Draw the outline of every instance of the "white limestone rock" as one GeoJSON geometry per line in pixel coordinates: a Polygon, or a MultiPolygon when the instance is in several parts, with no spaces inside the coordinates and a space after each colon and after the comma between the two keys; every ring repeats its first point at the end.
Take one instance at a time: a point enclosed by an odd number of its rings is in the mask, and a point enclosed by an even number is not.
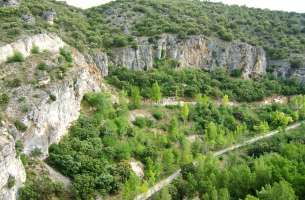
{"type": "Polygon", "coordinates": [[[13,140],[12,136],[8,135],[4,129],[0,129],[0,200],[13,200],[17,199],[17,192],[19,187],[25,182],[26,176],[25,170],[19,157],[16,156],[15,145],[14,138],[13,140]],[[7,184],[10,176],[14,179],[15,179],[15,183],[13,187],[9,188],[7,184]]]}
{"type": "Polygon", "coordinates": [[[15,52],[20,52],[25,58],[31,55],[31,52],[34,46],[38,47],[40,51],[42,51],[46,50],[52,53],[58,53],[60,48],[64,47],[65,43],[57,35],[48,33],[49,34],[40,34],[24,38],[24,39],[17,40],[17,41],[0,47],[0,63],[2,63],[6,62],[9,57],[13,56],[15,52]]]}

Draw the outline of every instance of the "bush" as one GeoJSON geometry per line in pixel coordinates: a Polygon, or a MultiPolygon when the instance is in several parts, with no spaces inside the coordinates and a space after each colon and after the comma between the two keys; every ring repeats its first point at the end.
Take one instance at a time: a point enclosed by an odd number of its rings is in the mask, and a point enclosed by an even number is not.
{"type": "Polygon", "coordinates": [[[10,175],[9,176],[7,182],[7,186],[10,190],[13,186],[15,186],[16,181],[14,176],[10,175]]]}
{"type": "Polygon", "coordinates": [[[238,78],[241,77],[242,73],[242,70],[240,69],[235,69],[231,71],[231,76],[234,77],[238,78]]]}
{"type": "Polygon", "coordinates": [[[12,80],[10,80],[7,82],[7,86],[10,87],[15,88],[21,86],[21,80],[17,78],[16,78],[12,80]]]}
{"type": "Polygon", "coordinates": [[[162,111],[158,110],[156,111],[154,111],[152,115],[153,115],[153,116],[156,120],[160,120],[164,117],[164,113],[162,111]]]}
{"type": "Polygon", "coordinates": [[[22,62],[24,61],[24,55],[23,57],[22,53],[18,52],[14,52],[13,56],[12,56],[7,59],[7,63],[22,62]]]}
{"type": "Polygon", "coordinates": [[[17,129],[18,130],[22,132],[25,132],[27,130],[27,126],[25,124],[18,120],[17,119],[14,123],[14,124],[17,129]]]}
{"type": "Polygon", "coordinates": [[[0,95],[0,107],[5,106],[7,105],[9,101],[9,97],[8,94],[4,93],[3,93],[1,94],[0,95]]]}
{"type": "Polygon", "coordinates": [[[56,101],[57,97],[55,95],[51,94],[49,94],[49,97],[51,101],[56,101]]]}
{"type": "Polygon", "coordinates": [[[31,50],[31,53],[34,54],[38,54],[39,52],[39,47],[38,47],[35,45],[34,45],[31,50]]]}
{"type": "Polygon", "coordinates": [[[42,152],[40,148],[36,148],[31,151],[31,156],[34,157],[38,157],[42,155],[42,152]]]}
{"type": "Polygon", "coordinates": [[[24,146],[21,140],[17,140],[15,143],[15,147],[17,156],[21,155],[20,154],[23,150],[24,146]]]}
{"type": "Polygon", "coordinates": [[[292,57],[290,60],[291,67],[295,69],[298,69],[304,66],[305,64],[305,59],[303,57],[299,56],[294,56],[296,57],[292,57]]]}
{"type": "Polygon", "coordinates": [[[137,117],[135,121],[133,123],[134,125],[140,127],[138,128],[151,127],[153,123],[150,119],[143,117],[137,117]]]}
{"type": "Polygon", "coordinates": [[[47,69],[47,67],[48,67],[46,63],[41,63],[37,65],[37,69],[43,71],[47,69]]]}
{"type": "Polygon", "coordinates": [[[71,51],[65,48],[61,48],[60,51],[60,56],[61,54],[68,63],[72,63],[73,61],[73,60],[72,56],[71,51]]]}

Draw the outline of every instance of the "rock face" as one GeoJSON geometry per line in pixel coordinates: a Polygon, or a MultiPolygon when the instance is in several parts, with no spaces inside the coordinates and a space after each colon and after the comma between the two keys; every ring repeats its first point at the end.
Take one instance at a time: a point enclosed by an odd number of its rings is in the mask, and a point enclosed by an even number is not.
{"type": "MultiPolygon", "coordinates": [[[[79,116],[80,104],[84,94],[91,91],[96,91],[100,89],[100,85],[102,81],[102,75],[101,70],[93,63],[88,63],[86,58],[76,50],[72,49],[73,66],[66,74],[63,78],[51,81],[47,75],[46,80],[38,81],[38,85],[28,84],[22,84],[20,87],[13,89],[14,95],[11,95],[10,101],[6,109],[5,114],[12,122],[6,122],[6,127],[11,135],[18,139],[22,140],[24,144],[24,153],[30,153],[34,148],[39,148],[46,155],[50,144],[58,142],[67,131],[71,122],[75,121],[79,116]],[[20,105],[19,100],[21,96],[29,102],[27,113],[21,113],[17,105],[20,105]],[[12,120],[19,119],[27,128],[26,132],[18,131],[14,126],[12,120]]],[[[41,34],[26,38],[10,44],[0,47],[0,61],[4,62],[17,51],[22,53],[26,58],[31,54],[31,50],[34,45],[38,47],[40,51],[47,50],[52,55],[58,54],[60,49],[66,45],[58,36],[51,34],[41,34]]],[[[107,61],[101,61],[102,65],[107,64],[107,61]]],[[[34,63],[33,69],[37,68],[34,63]]]]}
{"type": "Polygon", "coordinates": [[[75,50],[72,55],[74,60],[73,67],[62,80],[55,81],[45,84],[42,90],[31,85],[23,85],[15,90],[16,96],[12,97],[6,111],[6,115],[11,119],[19,119],[28,129],[24,132],[18,131],[17,129],[11,128],[11,133],[24,142],[24,151],[27,155],[36,148],[40,149],[45,156],[48,152],[48,148],[50,144],[59,142],[63,135],[66,134],[71,123],[79,117],[80,104],[84,94],[91,91],[97,91],[100,89],[101,77],[102,77],[100,72],[95,65],[91,65],[87,64],[85,57],[75,50]],[[28,112],[20,118],[19,112],[16,108],[16,103],[18,106],[18,100],[21,96],[25,97],[30,104],[28,112]]]}
{"type": "MultiPolygon", "coordinates": [[[[84,94],[88,92],[101,90],[102,84],[102,71],[107,69],[107,56],[105,59],[104,54],[98,55],[95,60],[99,67],[94,62],[90,64],[83,54],[72,48],[72,52],[73,64],[64,75],[59,78],[55,79],[46,73],[47,78],[36,82],[26,82],[15,88],[11,88],[5,91],[11,93],[8,105],[4,111],[5,118],[0,125],[0,200],[15,200],[18,189],[25,180],[25,172],[20,159],[16,157],[14,138],[22,141],[24,146],[24,153],[29,154],[33,149],[38,148],[47,156],[49,144],[60,142],[59,141],[65,133],[66,134],[71,123],[79,117],[80,104],[84,94]],[[20,97],[29,104],[27,104],[27,110],[20,111],[20,97]],[[26,126],[26,130],[17,129],[14,124],[17,120],[26,126]],[[9,188],[7,186],[8,179],[15,179],[16,183],[13,187],[9,188]]],[[[41,34],[22,39],[10,44],[0,47],[0,63],[3,63],[16,52],[21,52],[25,58],[29,57],[25,62],[29,60],[28,70],[34,73],[37,68],[37,63],[35,63],[35,57],[30,57],[32,48],[36,45],[40,51],[46,50],[50,53],[40,54],[39,57],[48,55],[50,60],[46,60],[46,63],[50,63],[50,67],[59,67],[51,65],[53,60],[57,61],[61,57],[59,56],[60,48],[67,46],[60,38],[52,34],[41,34]]],[[[16,71],[8,71],[13,66],[22,73],[19,69],[22,64],[16,63],[9,65],[2,65],[7,72],[4,76],[12,76],[16,71]]],[[[5,87],[0,85],[0,89],[5,87]]]]}
{"type": "Polygon", "coordinates": [[[0,132],[0,183],[0,200],[15,200],[16,198],[18,188],[25,182],[26,176],[25,170],[22,164],[20,159],[16,155],[14,139],[11,136],[6,133],[4,129],[1,129],[0,132]],[[9,180],[10,179],[14,181],[15,179],[15,182],[10,188],[8,184],[9,180]]]}
{"type": "Polygon", "coordinates": [[[31,51],[34,46],[38,47],[40,51],[42,51],[46,50],[52,53],[56,53],[58,52],[60,48],[64,47],[64,42],[59,37],[54,34],[40,34],[30,37],[26,37],[28,38],[21,39],[13,43],[0,47],[0,63],[6,62],[9,57],[13,56],[15,52],[20,52],[25,58],[31,55],[31,51]]]}
{"type": "Polygon", "coordinates": [[[102,52],[99,51],[92,53],[92,55],[87,55],[87,59],[89,63],[96,65],[100,70],[103,76],[107,76],[109,71],[108,68],[108,58],[107,54],[106,54],[102,52]]]}
{"type": "Polygon", "coordinates": [[[138,45],[137,49],[129,47],[113,49],[112,55],[112,60],[115,65],[121,66],[136,70],[146,70],[152,68],[154,60],[157,59],[168,58],[177,61],[178,67],[197,67],[210,70],[220,67],[224,67],[229,70],[240,69],[244,77],[249,77],[252,75],[261,74],[265,73],[267,65],[265,51],[261,48],[255,47],[245,43],[237,42],[226,42],[216,39],[212,39],[201,36],[192,36],[186,39],[180,39],[176,36],[172,35],[163,35],[158,39],[153,40],[146,37],[140,38],[137,39],[138,45]]]}
{"type": "Polygon", "coordinates": [[[0,0],[0,7],[14,7],[19,5],[20,1],[21,0],[0,0]]]}
{"type": "Polygon", "coordinates": [[[288,78],[295,78],[303,83],[305,82],[305,66],[301,66],[298,68],[293,68],[289,60],[270,60],[268,63],[268,64],[271,69],[270,69],[275,76],[281,78],[287,79],[288,78]]]}

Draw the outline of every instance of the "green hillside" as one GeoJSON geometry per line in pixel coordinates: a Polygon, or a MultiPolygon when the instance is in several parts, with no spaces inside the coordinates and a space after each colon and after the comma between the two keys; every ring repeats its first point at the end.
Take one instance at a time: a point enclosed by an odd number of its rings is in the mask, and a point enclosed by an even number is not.
{"type": "Polygon", "coordinates": [[[96,48],[109,48],[117,46],[135,45],[133,36],[145,36],[156,37],[163,33],[170,33],[177,34],[182,38],[192,35],[201,34],[208,36],[215,37],[230,41],[237,40],[264,47],[270,57],[277,59],[286,58],[293,53],[302,54],[305,50],[305,30],[304,26],[305,22],[305,15],[303,14],[273,11],[234,6],[229,6],[218,3],[204,2],[193,0],[120,0],[86,10],[82,10],[71,7],[55,1],[39,0],[24,0],[19,8],[4,9],[0,9],[0,13],[2,42],[12,41],[25,34],[32,33],[32,34],[45,31],[57,32],[68,43],[83,50],[87,47],[96,48]],[[49,26],[46,22],[42,20],[42,12],[51,9],[55,10],[57,14],[56,22],[54,26],[49,26]],[[36,24],[33,26],[23,23],[21,17],[24,14],[32,14],[36,19],[36,24]]]}

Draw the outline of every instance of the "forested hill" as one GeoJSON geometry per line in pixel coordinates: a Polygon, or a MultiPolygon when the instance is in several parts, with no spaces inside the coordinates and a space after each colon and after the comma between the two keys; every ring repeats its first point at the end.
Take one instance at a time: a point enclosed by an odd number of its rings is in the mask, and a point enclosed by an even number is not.
{"type": "Polygon", "coordinates": [[[65,41],[81,50],[92,48],[100,48],[105,49],[116,46],[136,45],[134,36],[143,36],[156,37],[163,33],[169,33],[178,34],[182,39],[190,35],[197,35],[202,34],[208,36],[220,38],[229,41],[233,40],[242,41],[255,45],[264,47],[268,55],[273,59],[279,59],[286,58],[294,54],[304,54],[305,50],[305,30],[304,26],[305,22],[305,14],[281,12],[226,5],[219,3],[213,3],[204,1],[190,0],[119,0],[93,8],[85,10],[77,9],[59,2],[44,0],[23,0],[18,8],[13,8],[9,9],[5,8],[0,8],[0,18],[1,22],[0,27],[2,37],[0,39],[3,42],[10,42],[29,33],[33,34],[46,31],[55,32],[61,36],[65,41]],[[54,26],[50,26],[43,21],[43,13],[48,10],[55,11],[56,15],[54,26]],[[27,15],[37,20],[33,23],[25,22],[24,18],[28,19],[27,15]]]}
{"type": "Polygon", "coordinates": [[[102,22],[98,20],[104,19],[102,23],[110,24],[119,33],[123,32],[138,36],[155,36],[164,33],[177,33],[182,37],[189,35],[194,35],[203,34],[207,36],[214,36],[226,40],[240,40],[254,45],[263,46],[272,58],[278,59],[287,57],[291,53],[304,53],[305,35],[305,15],[303,14],[273,11],[234,6],[230,6],[219,3],[213,3],[205,1],[193,0],[119,0],[96,8],[90,9],[87,12],[90,17],[90,22],[96,25],[102,22]]]}

